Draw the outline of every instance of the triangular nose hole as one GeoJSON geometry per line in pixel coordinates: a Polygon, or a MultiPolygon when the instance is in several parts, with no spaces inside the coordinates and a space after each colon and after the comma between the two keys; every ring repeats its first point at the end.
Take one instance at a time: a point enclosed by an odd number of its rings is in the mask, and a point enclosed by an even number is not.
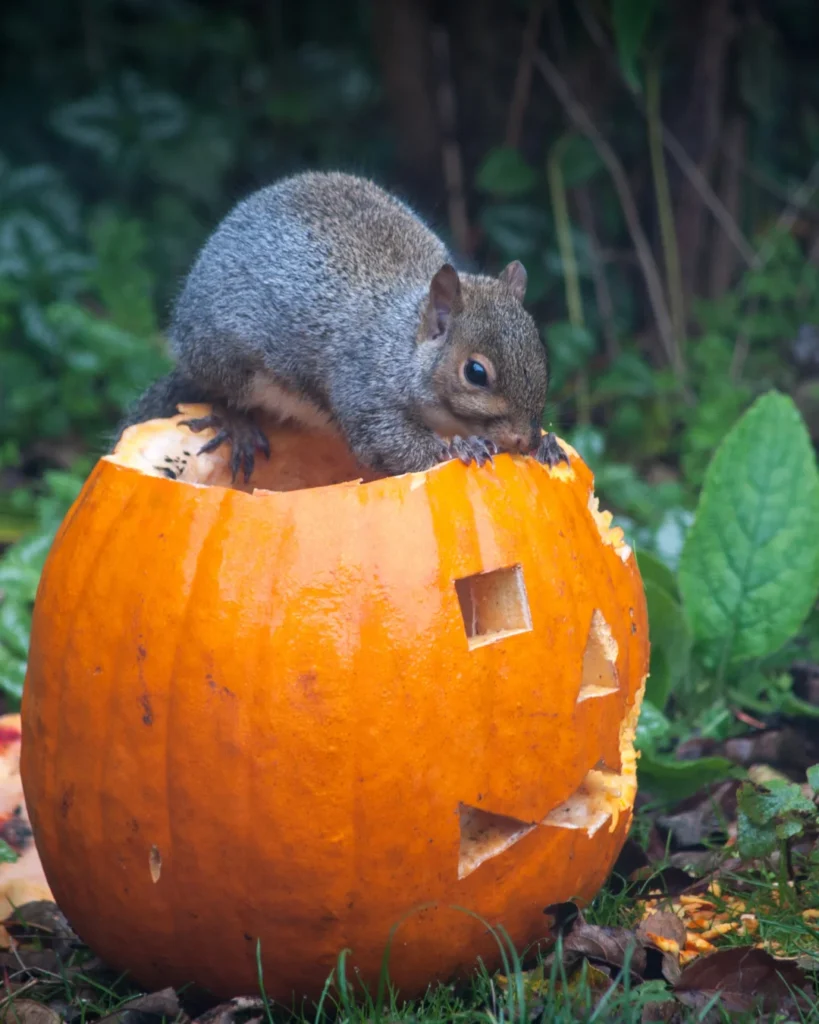
{"type": "Polygon", "coordinates": [[[536,827],[534,823],[528,823],[506,816],[484,811],[476,807],[459,803],[460,844],[458,878],[462,879],[471,873],[485,861],[500,854],[513,845],[536,827]]]}
{"type": "Polygon", "coordinates": [[[583,659],[581,688],[577,698],[578,702],[615,693],[620,689],[616,665],[618,646],[609,626],[599,610],[594,610],[583,659]]]}

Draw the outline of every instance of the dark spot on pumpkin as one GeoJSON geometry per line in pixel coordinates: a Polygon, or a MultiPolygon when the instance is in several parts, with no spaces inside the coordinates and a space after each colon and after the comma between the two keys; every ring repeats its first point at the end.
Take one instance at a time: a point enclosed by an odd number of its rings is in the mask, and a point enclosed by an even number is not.
{"type": "Polygon", "coordinates": [[[98,675],[102,672],[102,668],[100,665],[96,665],[93,671],[93,675],[98,675]]]}
{"type": "Polygon", "coordinates": [[[130,821],[130,828],[133,833],[139,832],[140,828],[139,822],[134,817],[130,821]]]}
{"type": "Polygon", "coordinates": [[[154,717],[150,699],[150,695],[146,692],[139,699],[140,707],[141,705],[143,711],[142,720],[145,725],[149,726],[153,725],[154,717]]]}
{"type": "Polygon", "coordinates": [[[225,686],[220,686],[209,672],[206,676],[206,681],[210,689],[223,695],[230,698],[235,698],[235,693],[225,686]]]}
{"type": "Polygon", "coordinates": [[[632,623],[631,630],[632,634],[636,634],[637,630],[637,628],[636,623],[632,623]]]}
{"type": "Polygon", "coordinates": [[[137,656],[140,661],[144,661],[147,656],[147,651],[143,644],[139,643],[137,647],[137,656]]]}
{"type": "Polygon", "coordinates": [[[246,941],[253,941],[252,936],[249,934],[245,932],[244,934],[243,932],[243,936],[246,941]]]}
{"type": "Polygon", "coordinates": [[[63,818],[67,817],[73,805],[75,796],[75,789],[72,783],[63,793],[60,804],[60,811],[63,818]]]}
{"type": "Polygon", "coordinates": [[[307,698],[312,699],[318,698],[319,694],[316,684],[317,678],[317,673],[313,670],[309,670],[300,674],[297,679],[298,684],[307,698]]]}

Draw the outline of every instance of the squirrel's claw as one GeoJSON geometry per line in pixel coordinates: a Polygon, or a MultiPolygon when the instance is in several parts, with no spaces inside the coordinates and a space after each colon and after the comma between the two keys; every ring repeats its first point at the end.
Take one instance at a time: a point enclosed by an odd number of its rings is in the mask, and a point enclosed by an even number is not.
{"type": "Polygon", "coordinates": [[[231,457],[230,461],[232,477],[234,482],[241,469],[246,484],[253,472],[256,451],[261,451],[268,459],[270,455],[269,440],[248,414],[232,410],[215,412],[207,416],[180,422],[196,433],[208,428],[217,428],[217,434],[199,448],[198,455],[213,452],[226,442],[231,445],[231,457]]]}
{"type": "Polygon", "coordinates": [[[571,464],[567,454],[559,443],[554,433],[549,432],[543,436],[535,454],[536,460],[552,468],[562,461],[569,465],[571,464]]]}
{"type": "Polygon", "coordinates": [[[466,465],[470,465],[474,461],[480,468],[488,461],[493,464],[493,456],[499,452],[497,446],[490,440],[474,436],[463,438],[457,435],[445,446],[445,459],[457,458],[466,465]]]}

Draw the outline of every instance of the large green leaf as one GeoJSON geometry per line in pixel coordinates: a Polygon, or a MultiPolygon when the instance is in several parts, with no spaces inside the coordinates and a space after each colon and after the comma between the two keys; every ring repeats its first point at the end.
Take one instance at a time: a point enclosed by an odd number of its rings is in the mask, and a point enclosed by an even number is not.
{"type": "Polygon", "coordinates": [[[700,500],[680,561],[679,586],[694,639],[708,665],[715,667],[771,654],[798,630],[814,603],[819,585],[819,532],[815,526],[819,500],[819,475],[811,442],[801,416],[789,397],[773,392],[757,400],[726,436],[708,467],[700,500]]]}
{"type": "Polygon", "coordinates": [[[676,600],[679,596],[676,579],[672,570],[655,555],[644,549],[635,552],[639,569],[644,585],[651,583],[663,590],[676,600]]]}
{"type": "Polygon", "coordinates": [[[651,649],[650,660],[650,672],[646,688],[646,697],[661,710],[665,708],[669,695],[686,680],[690,664],[691,635],[682,607],[674,597],[651,580],[647,580],[644,585],[648,611],[651,649]]]}
{"type": "Polygon", "coordinates": [[[674,800],[682,800],[711,783],[736,776],[739,772],[731,762],[721,757],[709,757],[686,761],[660,756],[648,750],[641,750],[638,765],[638,782],[641,787],[665,799],[674,800]]]}

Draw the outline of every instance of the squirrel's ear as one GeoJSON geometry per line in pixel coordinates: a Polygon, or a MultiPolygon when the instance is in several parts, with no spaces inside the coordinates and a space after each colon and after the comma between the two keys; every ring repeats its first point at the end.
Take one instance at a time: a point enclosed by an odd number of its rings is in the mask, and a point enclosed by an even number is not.
{"type": "Polygon", "coordinates": [[[451,316],[460,313],[463,308],[460,279],[454,267],[447,263],[442,266],[433,277],[430,286],[426,314],[427,337],[432,340],[441,336],[446,332],[451,316]]]}
{"type": "Polygon", "coordinates": [[[508,287],[512,294],[518,301],[522,303],[524,299],[527,285],[527,274],[525,269],[520,261],[513,261],[505,267],[499,276],[501,281],[508,287]]]}

